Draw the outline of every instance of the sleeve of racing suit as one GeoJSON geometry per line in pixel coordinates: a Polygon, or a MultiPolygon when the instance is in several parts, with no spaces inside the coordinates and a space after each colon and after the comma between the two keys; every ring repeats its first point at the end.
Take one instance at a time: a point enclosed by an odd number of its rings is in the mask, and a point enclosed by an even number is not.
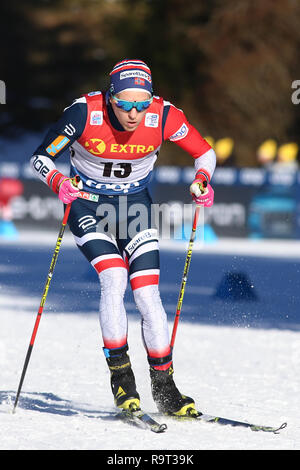
{"type": "Polygon", "coordinates": [[[65,109],[59,120],[50,127],[43,141],[38,147],[33,154],[30,161],[34,174],[46,184],[49,173],[56,169],[55,161],[71,144],[80,137],[85,127],[87,115],[87,107],[85,97],[74,101],[74,102],[71,106],[65,109]]]}
{"type": "Polygon", "coordinates": [[[173,142],[179,146],[194,158],[194,163],[196,174],[202,173],[209,184],[216,166],[216,156],[214,151],[205,139],[201,135],[194,126],[191,125],[182,111],[171,104],[165,101],[165,111],[164,115],[167,117],[165,118],[163,139],[173,142]]]}

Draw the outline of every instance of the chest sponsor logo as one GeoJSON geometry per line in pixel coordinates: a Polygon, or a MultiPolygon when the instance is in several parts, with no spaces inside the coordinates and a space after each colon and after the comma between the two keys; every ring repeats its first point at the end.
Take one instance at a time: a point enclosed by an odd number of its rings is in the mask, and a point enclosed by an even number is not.
{"type": "Polygon", "coordinates": [[[102,155],[106,150],[108,154],[109,153],[124,154],[147,154],[154,151],[154,145],[128,144],[122,144],[114,143],[107,145],[105,143],[102,139],[93,138],[85,141],[84,146],[89,152],[95,155],[102,155]]]}
{"type": "Polygon", "coordinates": [[[103,121],[103,112],[101,111],[92,111],[90,117],[90,125],[102,125],[103,121]]]}
{"type": "Polygon", "coordinates": [[[47,153],[52,156],[54,156],[66,146],[70,140],[70,139],[63,135],[59,135],[46,149],[47,153]]]}
{"type": "Polygon", "coordinates": [[[184,123],[183,123],[181,127],[177,130],[175,134],[174,134],[168,139],[171,141],[176,141],[182,139],[187,135],[189,130],[188,126],[184,123]]]}
{"type": "Polygon", "coordinates": [[[145,118],[145,127],[148,127],[157,128],[159,123],[159,115],[154,113],[146,113],[145,118]]]}
{"type": "Polygon", "coordinates": [[[115,143],[117,144],[111,144],[110,147],[110,152],[115,153],[119,153],[140,154],[146,154],[151,152],[154,151],[154,146],[152,145],[129,144],[119,144],[115,143]]]}
{"type": "Polygon", "coordinates": [[[85,142],[84,145],[87,150],[94,155],[99,155],[103,154],[106,149],[106,145],[103,140],[96,138],[92,138],[85,142]]]}

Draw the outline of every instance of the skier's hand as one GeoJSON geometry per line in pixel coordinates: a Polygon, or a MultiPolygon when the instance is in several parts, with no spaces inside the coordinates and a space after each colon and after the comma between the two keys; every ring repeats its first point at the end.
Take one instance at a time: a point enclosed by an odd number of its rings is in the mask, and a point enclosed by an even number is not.
{"type": "Polygon", "coordinates": [[[59,198],[64,204],[68,204],[74,201],[79,195],[82,188],[82,182],[78,176],[76,176],[73,178],[66,177],[66,176],[54,169],[47,177],[47,181],[50,188],[57,194],[59,198]]]}
{"type": "MultiPolygon", "coordinates": [[[[72,181],[75,179],[62,177],[61,181],[59,183],[59,189],[58,196],[61,201],[66,204],[68,204],[74,201],[79,195],[79,189],[80,189],[76,181],[72,181]]],[[[82,185],[81,180],[79,183],[82,189],[82,185]]]]}
{"type": "Polygon", "coordinates": [[[190,192],[195,203],[202,206],[206,207],[210,207],[213,205],[214,197],[214,191],[210,184],[208,184],[206,178],[202,174],[198,174],[190,187],[190,192]]]}

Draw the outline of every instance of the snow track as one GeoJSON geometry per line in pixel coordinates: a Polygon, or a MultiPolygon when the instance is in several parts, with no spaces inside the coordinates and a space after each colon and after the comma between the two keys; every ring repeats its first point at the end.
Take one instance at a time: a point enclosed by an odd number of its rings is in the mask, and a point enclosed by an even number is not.
{"type": "MultiPolygon", "coordinates": [[[[103,354],[98,315],[96,306],[97,290],[91,288],[93,298],[85,297],[86,306],[75,302],[72,292],[54,278],[41,321],[16,413],[12,414],[13,403],[36,315],[52,249],[48,247],[48,256],[31,246],[29,254],[37,253],[39,262],[33,262],[31,266],[24,266],[9,257],[9,250],[2,244],[0,268],[0,372],[1,381],[0,396],[0,450],[7,450],[165,450],[267,450],[300,450],[299,370],[300,366],[299,321],[296,314],[290,328],[287,319],[281,324],[268,317],[268,328],[263,323],[253,326],[249,322],[237,321],[214,322],[201,321],[203,309],[217,304],[203,304],[203,300],[212,294],[212,287],[201,282],[197,299],[195,272],[190,274],[191,293],[186,292],[174,352],[175,379],[179,389],[195,399],[198,409],[206,413],[265,425],[276,426],[287,420],[288,426],[277,435],[199,422],[180,422],[165,418],[169,430],[159,435],[136,428],[114,419],[115,410],[109,383],[109,374],[103,354]],[[59,298],[71,307],[68,311],[59,309],[59,298]],[[30,274],[33,265],[36,273],[35,279],[30,274]]],[[[129,297],[126,301],[129,313],[129,350],[143,409],[159,420],[151,395],[147,360],[141,339],[139,318],[129,297]]],[[[177,281],[166,275],[162,285],[162,293],[173,290],[165,300],[167,304],[171,331],[177,296],[176,288],[167,290],[167,284],[179,285],[183,263],[180,257],[177,281]]],[[[29,256],[18,245],[19,260],[29,256]]],[[[294,293],[296,299],[298,279],[294,278],[294,293]]],[[[211,254],[216,263],[220,254],[211,254]]],[[[63,269],[58,260],[57,271],[63,269]]],[[[191,265],[198,263],[196,256],[191,265]]]]}

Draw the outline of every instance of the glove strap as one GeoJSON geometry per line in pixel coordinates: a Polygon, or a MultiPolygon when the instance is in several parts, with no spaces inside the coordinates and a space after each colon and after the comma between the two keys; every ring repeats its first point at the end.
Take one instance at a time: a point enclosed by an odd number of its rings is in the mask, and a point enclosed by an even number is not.
{"type": "Polygon", "coordinates": [[[203,183],[207,183],[203,185],[206,187],[210,180],[210,177],[208,173],[207,173],[202,169],[201,169],[196,172],[195,179],[201,179],[203,183]]]}
{"type": "Polygon", "coordinates": [[[60,186],[64,180],[68,179],[61,173],[57,170],[55,169],[50,172],[47,177],[47,183],[50,188],[51,189],[52,189],[54,193],[58,194],[59,192],[60,186]]]}

